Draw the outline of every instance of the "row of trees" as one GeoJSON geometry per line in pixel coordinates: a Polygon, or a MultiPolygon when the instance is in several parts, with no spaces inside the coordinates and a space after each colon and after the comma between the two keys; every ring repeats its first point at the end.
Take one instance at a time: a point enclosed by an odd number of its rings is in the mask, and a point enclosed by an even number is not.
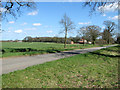
{"type": "Polygon", "coordinates": [[[114,22],[110,21],[104,21],[103,24],[105,25],[105,29],[104,27],[103,32],[99,32],[102,30],[99,26],[94,25],[81,27],[79,31],[79,33],[82,37],[82,38],[92,42],[94,45],[96,40],[96,39],[101,36],[102,38],[101,39],[103,40],[108,44],[112,43],[113,39],[112,36],[115,34],[113,32],[116,28],[116,24],[114,22]]]}
{"type": "MultiPolygon", "coordinates": [[[[37,37],[33,38],[29,36],[26,37],[21,41],[26,42],[49,42],[60,43],[64,43],[65,41],[65,39],[61,37],[37,37]]],[[[71,42],[71,39],[69,37],[66,42],[68,44],[72,43],[71,42]]]]}
{"type": "MultiPolygon", "coordinates": [[[[106,43],[107,41],[107,44],[110,44],[113,38],[112,37],[113,34],[112,33],[116,28],[116,24],[114,22],[107,20],[109,21],[104,21],[103,24],[105,25],[105,29],[103,29],[103,32],[99,32],[101,31],[101,27],[100,27],[96,25],[84,26],[79,29],[81,30],[78,30],[79,35],[82,37],[83,41],[84,41],[85,38],[87,41],[91,41],[93,45],[94,44],[95,44],[96,39],[101,36],[102,36],[102,41],[103,39],[106,43]]],[[[61,20],[60,23],[63,27],[64,28],[63,31],[65,34],[65,38],[64,47],[66,48],[67,35],[68,31],[75,29],[75,25],[74,24],[69,17],[65,14],[61,20]]]]}

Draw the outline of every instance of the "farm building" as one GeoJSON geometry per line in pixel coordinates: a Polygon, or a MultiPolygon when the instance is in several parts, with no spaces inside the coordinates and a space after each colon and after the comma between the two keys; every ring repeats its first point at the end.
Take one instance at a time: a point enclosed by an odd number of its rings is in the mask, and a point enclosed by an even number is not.
{"type": "Polygon", "coordinates": [[[87,41],[88,40],[84,40],[82,39],[77,42],[80,44],[81,44],[85,43],[86,45],[87,41]]]}
{"type": "Polygon", "coordinates": [[[93,43],[89,41],[89,42],[86,41],[88,40],[84,40],[82,39],[80,40],[76,43],[73,41],[71,41],[71,44],[83,44],[83,43],[86,44],[88,44],[86,43],[90,44],[93,43]]]}

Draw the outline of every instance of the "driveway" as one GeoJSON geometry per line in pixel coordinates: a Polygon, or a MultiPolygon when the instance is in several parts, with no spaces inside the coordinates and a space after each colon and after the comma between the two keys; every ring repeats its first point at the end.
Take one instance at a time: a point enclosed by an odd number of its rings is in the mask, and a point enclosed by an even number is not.
{"type": "MultiPolygon", "coordinates": [[[[47,62],[57,60],[63,58],[68,57],[79,54],[84,53],[95,51],[100,49],[108,47],[108,45],[107,47],[106,45],[106,47],[97,47],[85,49],[74,50],[61,52],[59,53],[46,54],[40,55],[29,56],[17,57],[5,58],[1,60],[0,61],[1,63],[2,61],[2,74],[8,73],[11,72],[18,70],[24,69],[30,66],[31,66],[44,63],[47,62]]],[[[109,47],[113,46],[115,45],[113,45],[109,46],[109,47]]]]}

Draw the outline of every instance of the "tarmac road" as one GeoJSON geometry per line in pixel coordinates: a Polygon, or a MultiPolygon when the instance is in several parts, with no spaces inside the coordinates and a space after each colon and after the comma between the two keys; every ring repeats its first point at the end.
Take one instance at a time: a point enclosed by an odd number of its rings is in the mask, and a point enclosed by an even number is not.
{"type": "Polygon", "coordinates": [[[2,74],[8,73],[11,72],[18,70],[24,69],[30,66],[31,66],[44,63],[47,62],[57,60],[63,58],[68,57],[79,54],[84,53],[95,51],[100,49],[108,47],[114,46],[116,45],[109,45],[111,46],[101,47],[97,47],[85,49],[74,50],[61,52],[59,53],[45,54],[40,55],[28,56],[17,57],[5,58],[1,59],[0,62],[2,61],[2,74]]]}

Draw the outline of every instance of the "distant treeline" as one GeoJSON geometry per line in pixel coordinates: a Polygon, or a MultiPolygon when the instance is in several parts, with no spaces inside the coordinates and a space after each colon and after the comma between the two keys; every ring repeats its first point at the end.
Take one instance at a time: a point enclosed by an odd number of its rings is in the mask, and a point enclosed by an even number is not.
{"type": "Polygon", "coordinates": [[[0,42],[23,42],[20,40],[3,40],[1,41],[0,42]]]}
{"type": "MultiPolygon", "coordinates": [[[[29,36],[25,37],[22,41],[23,42],[47,42],[60,43],[64,43],[65,41],[66,40],[62,37],[37,37],[33,38],[29,36]]],[[[82,37],[75,36],[77,37],[71,37],[67,38],[67,44],[70,44],[72,40],[74,43],[78,43],[82,38],[82,37]]],[[[98,39],[94,42],[97,44],[108,44],[106,40],[100,39],[98,39]]],[[[110,41],[112,43],[118,43],[118,40],[116,41],[115,42],[113,38],[111,38],[110,41]]],[[[88,41],[91,41],[89,40],[85,39],[88,41]]]]}
{"type": "MultiPolygon", "coordinates": [[[[21,41],[26,42],[49,42],[60,43],[64,43],[65,41],[65,39],[61,37],[38,37],[34,38],[30,37],[26,37],[21,41]]],[[[71,43],[71,39],[69,37],[67,40],[67,44],[70,44],[71,43]]]]}

